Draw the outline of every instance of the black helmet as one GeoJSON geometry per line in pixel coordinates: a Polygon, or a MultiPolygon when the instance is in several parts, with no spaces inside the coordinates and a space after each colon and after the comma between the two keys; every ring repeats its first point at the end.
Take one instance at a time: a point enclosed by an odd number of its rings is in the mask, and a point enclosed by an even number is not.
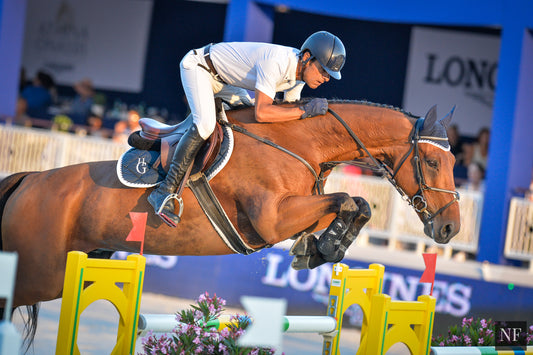
{"type": "Polygon", "coordinates": [[[316,58],[329,75],[337,80],[341,78],[341,74],[340,71],[344,65],[346,56],[346,53],[344,45],[338,37],[326,31],[319,31],[308,37],[301,47],[301,54],[306,50],[310,50],[311,58],[316,58]]]}

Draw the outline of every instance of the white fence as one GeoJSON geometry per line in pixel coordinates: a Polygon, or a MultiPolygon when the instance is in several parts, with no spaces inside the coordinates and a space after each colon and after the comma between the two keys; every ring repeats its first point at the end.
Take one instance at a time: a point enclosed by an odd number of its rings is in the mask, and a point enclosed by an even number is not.
{"type": "MultiPolygon", "coordinates": [[[[22,171],[39,171],[83,162],[103,160],[115,160],[129,147],[114,143],[110,140],[93,137],[81,137],[72,134],[10,126],[0,125],[0,177],[22,171]]],[[[373,238],[387,244],[389,248],[395,249],[402,243],[410,243],[421,249],[435,243],[423,234],[422,224],[414,212],[386,180],[372,176],[348,175],[335,171],[330,176],[326,185],[326,192],[344,191],[354,196],[361,196],[368,201],[372,209],[372,218],[363,230],[362,237],[373,238]]],[[[505,252],[507,258],[533,261],[533,204],[520,199],[513,199],[511,203],[505,252]]],[[[460,203],[461,215],[461,231],[445,248],[445,255],[450,256],[453,250],[469,252],[475,254],[477,251],[482,203],[482,194],[458,189],[461,195],[460,203]]]]}
{"type": "MultiPolygon", "coordinates": [[[[366,199],[372,208],[372,218],[363,230],[369,237],[387,240],[390,248],[397,248],[398,242],[415,244],[420,249],[435,243],[423,233],[423,225],[414,211],[387,180],[373,176],[357,175],[348,175],[333,171],[330,175],[325,189],[327,192],[344,191],[353,196],[360,196],[366,199]]],[[[479,237],[479,223],[481,215],[482,199],[482,193],[458,189],[460,194],[461,230],[444,248],[447,256],[454,250],[476,253],[479,237]]]]}
{"type": "Polygon", "coordinates": [[[129,147],[113,143],[110,139],[92,137],[82,137],[71,134],[44,130],[5,126],[0,125],[0,176],[5,176],[16,172],[27,171],[40,171],[83,162],[105,160],[115,160],[129,147]]]}
{"type": "Polygon", "coordinates": [[[507,228],[506,241],[504,255],[509,258],[513,259],[530,261],[530,268],[533,272],[533,263],[531,262],[533,259],[533,203],[525,199],[514,197],[511,201],[509,212],[509,216],[507,228]]]}

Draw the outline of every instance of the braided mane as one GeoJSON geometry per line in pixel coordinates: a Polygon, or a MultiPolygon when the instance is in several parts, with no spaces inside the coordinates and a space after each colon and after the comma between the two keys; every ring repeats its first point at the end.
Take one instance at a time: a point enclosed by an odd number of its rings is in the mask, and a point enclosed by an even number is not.
{"type": "Polygon", "coordinates": [[[338,103],[342,104],[346,103],[353,104],[362,105],[381,108],[390,109],[401,113],[409,117],[414,118],[418,118],[420,117],[413,114],[398,107],[386,104],[382,104],[369,101],[365,100],[357,100],[335,99],[328,99],[328,103],[334,103],[332,104],[338,103]]]}
{"type": "MultiPolygon", "coordinates": [[[[398,107],[386,104],[382,104],[364,100],[335,99],[328,99],[328,104],[351,104],[362,105],[381,108],[390,109],[401,113],[407,116],[415,119],[419,117],[398,107]]],[[[274,104],[278,105],[287,104],[294,104],[298,105],[307,103],[314,98],[309,97],[307,98],[303,98],[297,101],[289,102],[279,100],[275,100],[274,104]]],[[[230,106],[229,104],[231,110],[238,110],[250,107],[243,104],[230,106]]]]}

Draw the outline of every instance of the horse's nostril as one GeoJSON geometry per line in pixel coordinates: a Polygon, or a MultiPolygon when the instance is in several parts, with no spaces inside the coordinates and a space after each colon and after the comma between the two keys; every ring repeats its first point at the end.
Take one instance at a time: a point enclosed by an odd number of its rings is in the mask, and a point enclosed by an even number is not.
{"type": "Polygon", "coordinates": [[[453,234],[454,228],[454,227],[452,223],[444,225],[441,229],[441,234],[444,238],[445,235],[446,237],[449,236],[453,234]]]}

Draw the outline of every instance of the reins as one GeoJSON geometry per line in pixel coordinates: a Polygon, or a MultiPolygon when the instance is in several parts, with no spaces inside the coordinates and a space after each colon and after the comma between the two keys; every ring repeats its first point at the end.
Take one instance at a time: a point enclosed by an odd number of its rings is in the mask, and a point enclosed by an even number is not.
{"type": "Polygon", "coordinates": [[[315,179],[314,193],[323,194],[323,185],[321,181],[313,168],[306,160],[295,153],[263,137],[257,135],[249,131],[242,127],[221,119],[217,121],[222,125],[226,126],[237,132],[241,133],[257,140],[261,142],[277,149],[293,157],[298,160],[305,165],[308,170],[312,173],[315,179]]]}

